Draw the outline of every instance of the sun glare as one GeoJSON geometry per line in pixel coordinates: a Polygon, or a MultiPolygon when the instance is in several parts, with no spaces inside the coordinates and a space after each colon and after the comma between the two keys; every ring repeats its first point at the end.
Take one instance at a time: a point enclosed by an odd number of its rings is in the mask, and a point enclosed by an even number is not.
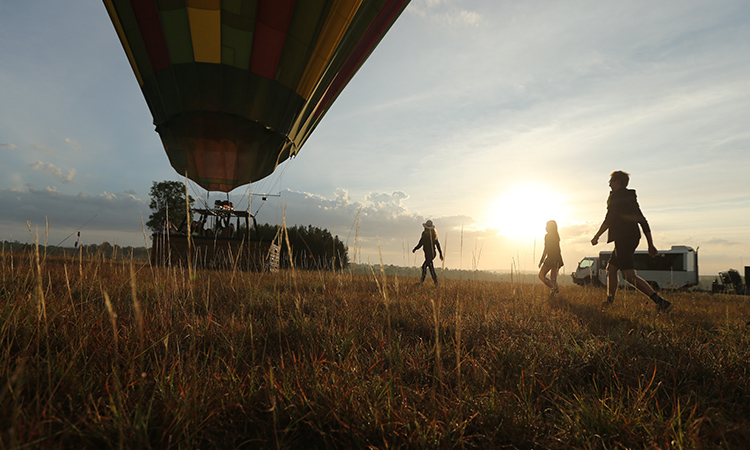
{"type": "Polygon", "coordinates": [[[555,220],[559,225],[566,220],[564,196],[551,187],[529,183],[516,185],[502,194],[493,201],[488,215],[493,222],[487,225],[498,230],[498,234],[517,240],[528,240],[545,235],[546,221],[555,220]]]}

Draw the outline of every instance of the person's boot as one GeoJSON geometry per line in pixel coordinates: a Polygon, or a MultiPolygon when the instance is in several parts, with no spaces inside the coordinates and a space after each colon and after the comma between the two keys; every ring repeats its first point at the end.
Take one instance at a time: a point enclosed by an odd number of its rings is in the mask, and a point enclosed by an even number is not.
{"type": "Polygon", "coordinates": [[[656,304],[657,312],[664,313],[668,313],[673,309],[673,305],[668,301],[659,296],[655,291],[650,297],[652,301],[656,304]]]}
{"type": "Polygon", "coordinates": [[[610,295],[608,295],[606,300],[602,303],[602,307],[605,308],[607,308],[613,305],[614,300],[614,296],[610,295]]]}

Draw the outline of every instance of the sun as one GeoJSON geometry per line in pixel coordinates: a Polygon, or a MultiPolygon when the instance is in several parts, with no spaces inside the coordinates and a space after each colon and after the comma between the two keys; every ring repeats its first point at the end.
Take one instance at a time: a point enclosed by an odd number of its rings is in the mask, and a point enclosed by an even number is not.
{"type": "Polygon", "coordinates": [[[544,235],[547,221],[555,220],[559,225],[567,220],[565,198],[559,191],[548,186],[535,183],[522,183],[513,186],[492,201],[487,215],[491,220],[489,227],[498,229],[498,234],[515,240],[526,241],[544,235]]]}

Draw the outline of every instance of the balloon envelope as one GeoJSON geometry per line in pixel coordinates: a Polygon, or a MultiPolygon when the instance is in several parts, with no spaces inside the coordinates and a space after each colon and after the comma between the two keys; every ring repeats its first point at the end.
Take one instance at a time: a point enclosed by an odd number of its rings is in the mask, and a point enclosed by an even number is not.
{"type": "Polygon", "coordinates": [[[271,174],[280,163],[297,153],[333,102],[408,4],[407,0],[103,0],[147,102],[171,165],[207,190],[227,191],[271,174]]]}

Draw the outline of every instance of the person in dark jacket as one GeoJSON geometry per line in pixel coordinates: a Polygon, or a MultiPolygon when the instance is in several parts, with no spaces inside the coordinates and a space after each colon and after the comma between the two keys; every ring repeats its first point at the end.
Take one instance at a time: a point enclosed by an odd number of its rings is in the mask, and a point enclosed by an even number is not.
{"type": "Polygon", "coordinates": [[[438,281],[433,262],[436,255],[436,248],[441,260],[443,260],[443,254],[439,243],[436,229],[431,220],[427,220],[423,225],[424,230],[423,231],[419,242],[413,250],[413,253],[417,251],[420,247],[423,248],[425,260],[422,266],[420,285],[425,281],[427,269],[429,268],[431,276],[436,286],[438,281]]]}
{"type": "Polygon", "coordinates": [[[627,189],[629,181],[629,174],[622,171],[615,171],[611,173],[609,183],[611,190],[607,203],[607,213],[599,229],[591,241],[592,245],[596,245],[600,236],[608,229],[608,242],[614,242],[615,247],[607,266],[607,281],[608,297],[602,306],[608,306],[612,304],[618,287],[618,270],[621,271],[625,280],[650,298],[656,305],[658,311],[667,312],[672,309],[672,304],[658,295],[646,281],[637,275],[634,266],[634,254],[640,239],[639,224],[648,243],[648,251],[651,257],[656,257],[659,253],[654,245],[649,224],[640,209],[635,190],[627,189]]]}
{"type": "Polygon", "coordinates": [[[546,225],[545,246],[539,263],[540,271],[538,276],[541,281],[552,290],[551,292],[553,296],[558,294],[559,286],[557,282],[557,278],[560,267],[564,265],[561,253],[560,244],[560,239],[556,222],[553,220],[549,220],[546,225]],[[550,276],[547,278],[548,272],[550,276]]]}

